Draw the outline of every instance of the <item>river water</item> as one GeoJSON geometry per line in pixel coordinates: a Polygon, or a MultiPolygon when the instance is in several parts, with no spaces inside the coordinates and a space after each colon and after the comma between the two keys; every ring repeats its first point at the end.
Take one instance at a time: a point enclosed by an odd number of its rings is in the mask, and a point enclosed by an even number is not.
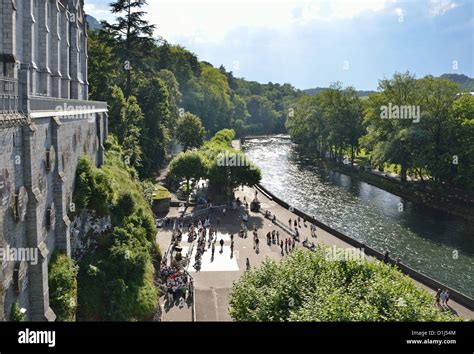
{"type": "Polygon", "coordinates": [[[404,200],[397,196],[347,175],[324,170],[299,153],[290,139],[279,137],[267,137],[244,141],[243,148],[246,154],[262,171],[262,185],[278,197],[335,229],[360,241],[382,252],[388,250],[392,258],[399,256],[403,263],[469,296],[474,298],[474,223],[455,216],[404,200]],[[403,203],[403,211],[399,211],[399,203],[403,203]]]}

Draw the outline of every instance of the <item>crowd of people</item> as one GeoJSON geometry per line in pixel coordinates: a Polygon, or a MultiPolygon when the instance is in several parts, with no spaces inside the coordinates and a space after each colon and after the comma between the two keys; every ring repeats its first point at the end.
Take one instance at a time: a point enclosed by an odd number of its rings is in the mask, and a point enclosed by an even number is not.
{"type": "Polygon", "coordinates": [[[176,299],[180,299],[180,306],[182,306],[183,302],[186,298],[187,293],[191,287],[190,280],[188,280],[188,277],[184,272],[173,266],[167,266],[164,260],[160,269],[160,274],[166,285],[168,300],[170,304],[174,303],[176,299]]]}
{"type": "Polygon", "coordinates": [[[197,240],[197,247],[193,266],[196,270],[200,270],[202,265],[202,258],[207,249],[212,249],[212,259],[214,259],[215,245],[217,238],[217,229],[211,225],[211,218],[209,214],[204,220],[200,218],[190,223],[187,230],[188,234],[188,242],[191,243],[197,240]]]}
{"type": "MultiPolygon", "coordinates": [[[[182,235],[186,232],[188,244],[195,242],[196,248],[193,267],[199,272],[202,265],[202,258],[206,251],[211,251],[211,262],[214,261],[216,247],[220,246],[220,254],[224,249],[224,239],[219,239],[217,230],[220,226],[220,215],[225,219],[227,211],[224,206],[219,215],[213,215],[216,226],[212,226],[211,219],[212,210],[205,218],[198,218],[187,223],[180,219],[174,221],[173,241],[177,244],[181,241],[182,235]]],[[[288,223],[290,237],[283,237],[278,230],[273,230],[266,233],[266,242],[268,247],[276,246],[280,248],[281,256],[287,255],[296,249],[296,245],[300,238],[300,228],[308,227],[306,219],[299,217],[289,218],[288,223]]],[[[161,269],[161,278],[165,279],[169,301],[173,302],[177,299],[184,299],[192,281],[184,272],[174,267],[164,265],[161,269]]],[[[243,205],[245,208],[240,225],[240,229],[237,236],[247,240],[249,228],[253,235],[253,249],[256,254],[260,254],[260,247],[259,230],[256,223],[248,227],[249,215],[249,204],[244,196],[243,203],[238,199],[232,202],[229,209],[234,210],[243,205]]],[[[438,289],[435,296],[436,306],[443,310],[448,310],[450,297],[448,289],[438,289]]],[[[317,226],[309,222],[309,229],[311,238],[317,238],[317,226]]],[[[270,211],[265,211],[264,216],[276,224],[276,215],[270,211]]],[[[235,246],[234,235],[230,235],[230,242],[231,258],[233,257],[235,246]]],[[[303,245],[308,248],[314,248],[315,244],[306,237],[303,245]]],[[[165,218],[162,223],[166,226],[173,224],[171,219],[165,218]]],[[[246,269],[250,270],[250,260],[246,257],[246,269]]],[[[387,250],[383,261],[388,262],[389,255],[387,250]]],[[[397,257],[396,265],[401,261],[397,257]]]]}

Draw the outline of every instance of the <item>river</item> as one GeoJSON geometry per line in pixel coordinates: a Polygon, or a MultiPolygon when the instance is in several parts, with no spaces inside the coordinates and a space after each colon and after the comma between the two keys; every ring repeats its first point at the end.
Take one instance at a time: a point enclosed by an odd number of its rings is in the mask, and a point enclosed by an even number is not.
{"type": "Polygon", "coordinates": [[[262,185],[278,197],[335,229],[360,241],[382,252],[388,250],[392,258],[400,257],[403,263],[469,296],[474,298],[474,223],[438,210],[407,201],[395,195],[350,176],[335,172],[326,171],[299,153],[292,142],[286,138],[276,136],[246,140],[242,147],[246,154],[262,171],[262,185]],[[403,203],[403,211],[399,211],[399,203],[403,203]]]}

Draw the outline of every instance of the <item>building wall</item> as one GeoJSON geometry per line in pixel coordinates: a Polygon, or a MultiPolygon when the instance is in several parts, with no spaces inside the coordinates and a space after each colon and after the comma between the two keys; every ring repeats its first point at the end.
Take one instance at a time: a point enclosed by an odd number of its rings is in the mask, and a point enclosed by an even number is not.
{"type": "Polygon", "coordinates": [[[55,316],[49,305],[48,272],[48,263],[54,251],[58,250],[70,256],[70,221],[67,216],[74,190],[77,163],[81,155],[87,155],[99,166],[103,161],[103,147],[107,133],[106,103],[86,101],[88,96],[87,67],[87,38],[83,8],[83,0],[0,0],[0,79],[3,86],[7,79],[16,81],[14,91],[19,103],[13,112],[0,109],[0,197],[0,241],[0,249],[30,249],[38,251],[38,263],[0,260],[0,321],[9,319],[12,306],[16,301],[25,310],[27,319],[34,321],[54,320],[55,316]],[[18,196],[24,190],[27,200],[24,220],[17,217],[18,196]],[[12,118],[12,113],[25,118],[14,124],[6,123],[12,118]]]}
{"type": "Polygon", "coordinates": [[[12,304],[17,300],[21,307],[26,308],[29,319],[41,320],[49,309],[47,265],[52,253],[56,249],[70,255],[70,232],[67,212],[71,205],[74,188],[77,164],[80,156],[86,155],[98,165],[103,161],[103,143],[106,139],[105,132],[106,116],[98,113],[94,120],[75,117],[48,117],[36,119],[33,126],[0,129],[0,165],[3,171],[7,171],[11,194],[8,203],[0,206],[0,230],[2,247],[43,249],[48,250],[42,255],[39,251],[39,263],[35,265],[26,263],[3,262],[2,274],[3,278],[3,308],[4,318],[9,319],[12,304]],[[14,219],[14,195],[19,193],[20,187],[25,187],[28,192],[28,206],[25,220],[21,222],[14,219]],[[47,151],[51,152],[53,147],[55,156],[50,169],[46,169],[47,151]],[[49,228],[47,225],[48,208],[54,210],[54,222],[49,228]],[[17,295],[14,274],[15,266],[20,268],[18,280],[19,288],[17,295]]]}
{"type": "MultiPolygon", "coordinates": [[[[28,95],[69,98],[83,100],[88,98],[87,64],[87,36],[85,15],[83,9],[83,0],[0,0],[0,54],[13,54],[17,63],[27,65],[30,84],[28,88],[28,95]]],[[[17,77],[16,72],[11,74],[17,77]]]]}

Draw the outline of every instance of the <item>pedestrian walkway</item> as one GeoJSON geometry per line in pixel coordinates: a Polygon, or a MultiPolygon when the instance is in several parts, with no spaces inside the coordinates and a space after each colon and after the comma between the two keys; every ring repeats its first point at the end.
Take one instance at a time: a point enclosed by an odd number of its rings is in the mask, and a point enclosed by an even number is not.
{"type": "MultiPolygon", "coordinates": [[[[257,267],[266,259],[280,260],[292,251],[285,252],[276,244],[267,245],[266,238],[267,233],[274,230],[279,231],[281,241],[292,237],[286,231],[288,227],[288,220],[298,220],[298,216],[259,193],[258,196],[263,210],[271,212],[285,227],[281,228],[265,217],[260,213],[251,213],[247,223],[248,231],[248,238],[242,238],[238,236],[244,213],[242,209],[236,210],[228,209],[225,215],[219,210],[214,210],[211,217],[214,225],[218,216],[220,220],[214,260],[211,260],[211,252],[209,248],[203,255],[201,268],[198,272],[191,267],[195,258],[191,257],[191,264],[188,270],[193,275],[195,290],[195,321],[230,321],[228,295],[234,282],[238,280],[246,270],[246,260],[249,259],[251,267],[257,267]],[[257,233],[260,243],[259,252],[255,251],[251,227],[255,224],[257,228],[257,233]],[[234,234],[234,254],[231,258],[230,245],[230,234],[234,234]],[[224,239],[224,249],[221,255],[220,251],[219,239],[224,239]]],[[[316,233],[317,239],[311,236],[310,224],[300,220],[298,228],[301,241],[307,239],[319,245],[334,246],[341,248],[354,248],[348,244],[327,232],[318,228],[316,233]]],[[[163,321],[181,321],[190,319],[191,309],[186,307],[181,309],[174,309],[163,316],[163,321]]],[[[468,309],[450,300],[451,307],[462,317],[468,319],[474,319],[474,313],[468,309]]],[[[167,249],[171,238],[171,231],[168,227],[160,232],[158,239],[161,249],[167,249]]],[[[236,192],[236,197],[249,202],[255,197],[255,189],[247,187],[236,192]]],[[[184,236],[181,245],[185,255],[190,246],[184,236]]],[[[427,290],[434,295],[434,291],[417,282],[418,286],[427,290]]],[[[301,242],[296,242],[296,249],[304,248],[301,242]]],[[[294,230],[294,224],[292,223],[291,229],[294,230]]]]}

